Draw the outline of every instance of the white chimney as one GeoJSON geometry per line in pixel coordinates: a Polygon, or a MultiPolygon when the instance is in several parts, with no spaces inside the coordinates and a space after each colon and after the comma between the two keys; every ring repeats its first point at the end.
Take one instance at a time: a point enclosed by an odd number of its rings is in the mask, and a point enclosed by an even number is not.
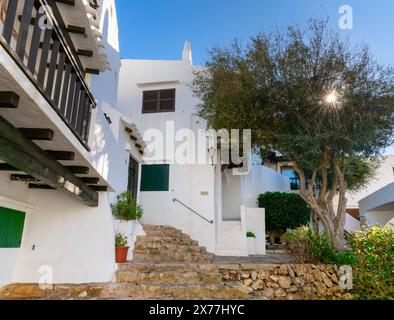
{"type": "Polygon", "coordinates": [[[189,62],[190,65],[192,65],[192,54],[191,43],[188,41],[186,41],[184,45],[182,60],[185,61],[189,62]]]}

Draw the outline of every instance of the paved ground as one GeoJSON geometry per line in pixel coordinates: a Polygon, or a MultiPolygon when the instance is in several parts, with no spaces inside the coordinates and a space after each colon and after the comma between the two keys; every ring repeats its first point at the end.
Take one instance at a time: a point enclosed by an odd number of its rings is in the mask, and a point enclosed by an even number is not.
{"type": "Polygon", "coordinates": [[[223,257],[215,256],[214,263],[219,264],[283,264],[292,263],[293,261],[292,257],[285,253],[272,253],[262,256],[240,257],[223,257]]]}

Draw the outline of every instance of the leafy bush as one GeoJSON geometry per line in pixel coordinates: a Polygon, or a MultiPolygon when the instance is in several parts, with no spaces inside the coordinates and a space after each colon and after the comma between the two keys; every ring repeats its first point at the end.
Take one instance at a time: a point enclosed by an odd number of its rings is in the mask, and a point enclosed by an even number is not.
{"type": "Polygon", "coordinates": [[[356,257],[358,261],[354,274],[355,293],[357,298],[362,299],[394,299],[394,231],[377,226],[369,229],[363,229],[355,233],[350,241],[350,245],[353,253],[356,257]]]}
{"type": "Polygon", "coordinates": [[[115,238],[115,246],[119,247],[123,247],[126,246],[128,241],[127,242],[127,237],[119,233],[118,233],[115,238]]]}
{"type": "Polygon", "coordinates": [[[141,206],[137,204],[136,200],[132,196],[130,192],[125,192],[117,197],[117,201],[115,204],[111,204],[112,213],[115,218],[121,220],[125,221],[138,220],[143,216],[143,210],[141,206]]]}
{"type": "Polygon", "coordinates": [[[298,194],[292,193],[272,193],[268,192],[259,196],[258,201],[259,208],[265,208],[266,214],[266,227],[268,231],[276,231],[276,230],[284,232],[288,229],[294,229],[307,224],[310,219],[310,210],[305,201],[298,194]]]}
{"type": "Polygon", "coordinates": [[[330,264],[351,265],[355,263],[355,259],[350,251],[338,252],[334,251],[331,246],[327,236],[318,233],[312,228],[306,226],[302,226],[290,232],[286,233],[283,237],[283,239],[286,243],[287,248],[294,257],[297,263],[310,263],[317,264],[321,263],[330,264]]]}
{"type": "Polygon", "coordinates": [[[256,236],[253,232],[249,231],[248,231],[246,235],[248,239],[249,238],[256,238],[256,236]]]}

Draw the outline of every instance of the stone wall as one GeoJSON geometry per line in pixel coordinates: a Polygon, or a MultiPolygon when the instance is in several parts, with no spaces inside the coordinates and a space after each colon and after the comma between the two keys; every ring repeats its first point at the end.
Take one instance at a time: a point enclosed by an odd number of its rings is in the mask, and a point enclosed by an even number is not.
{"type": "Polygon", "coordinates": [[[339,270],[337,266],[325,265],[283,265],[233,264],[231,265],[220,265],[219,269],[224,281],[229,282],[235,281],[243,283],[249,290],[250,297],[255,299],[272,300],[338,299],[351,299],[352,296],[350,292],[342,290],[339,286],[339,270]]]}

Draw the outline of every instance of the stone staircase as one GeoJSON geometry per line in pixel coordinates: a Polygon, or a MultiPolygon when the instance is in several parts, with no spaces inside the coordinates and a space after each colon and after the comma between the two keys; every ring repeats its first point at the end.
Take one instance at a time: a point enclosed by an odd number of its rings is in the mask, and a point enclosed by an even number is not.
{"type": "Polygon", "coordinates": [[[138,237],[134,249],[134,261],[120,265],[117,274],[117,283],[105,293],[109,297],[131,297],[137,299],[245,299],[249,296],[246,288],[238,283],[223,283],[219,268],[212,263],[214,256],[198,245],[197,241],[192,240],[189,236],[172,227],[166,226],[152,226],[144,225],[145,236],[138,237]]]}
{"type": "Polygon", "coordinates": [[[223,282],[218,266],[212,263],[214,256],[187,235],[174,228],[166,226],[152,226],[144,225],[145,236],[139,236],[135,244],[133,261],[119,265],[115,283],[80,285],[56,285],[53,290],[44,291],[39,289],[37,285],[12,285],[0,290],[0,299],[93,299],[116,300],[120,299],[141,300],[149,300],[153,299],[166,300],[174,299],[181,300],[195,300],[248,299],[248,289],[241,282],[223,282]]]}
{"type": "Polygon", "coordinates": [[[197,241],[192,240],[191,237],[172,227],[166,226],[151,226],[145,225],[144,230],[147,236],[138,236],[135,244],[133,257],[135,262],[184,262],[207,263],[212,263],[214,255],[207,253],[206,248],[200,247],[197,241]]]}

